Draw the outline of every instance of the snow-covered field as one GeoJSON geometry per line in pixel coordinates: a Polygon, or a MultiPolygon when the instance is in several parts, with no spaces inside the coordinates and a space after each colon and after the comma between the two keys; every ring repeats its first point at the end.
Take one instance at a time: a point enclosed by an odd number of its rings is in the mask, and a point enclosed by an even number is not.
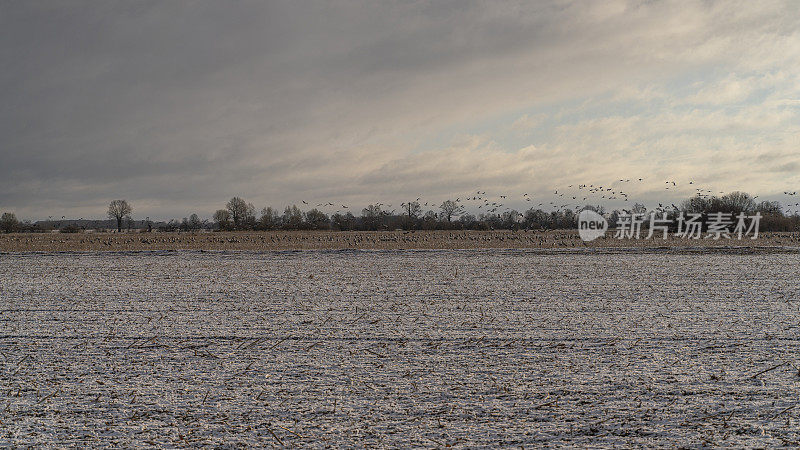
{"type": "Polygon", "coordinates": [[[744,254],[734,251],[675,252],[664,250],[586,252],[477,250],[444,251],[320,251],[257,253],[174,252],[168,253],[0,254],[0,445],[101,446],[360,446],[603,446],[800,445],[800,253],[793,251],[744,254]]]}

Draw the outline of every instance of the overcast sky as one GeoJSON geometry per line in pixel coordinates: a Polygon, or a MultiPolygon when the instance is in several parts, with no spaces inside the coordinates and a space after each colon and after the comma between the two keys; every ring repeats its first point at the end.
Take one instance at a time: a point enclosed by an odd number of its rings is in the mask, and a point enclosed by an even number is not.
{"type": "Polygon", "coordinates": [[[763,197],[785,200],[783,190],[800,190],[800,15],[797,1],[634,1],[470,2],[466,1],[386,2],[368,1],[204,2],[190,1],[120,2],[3,2],[0,14],[0,210],[14,210],[20,218],[104,217],[109,200],[125,197],[133,204],[135,217],[180,218],[194,212],[206,218],[236,194],[257,206],[331,202],[358,210],[371,202],[397,203],[418,197],[437,203],[479,190],[511,197],[509,204],[523,209],[522,192],[549,202],[555,190],[582,183],[622,188],[634,199],[672,201],[691,195],[697,185],[717,191],[744,190],[763,197]],[[663,190],[668,179],[678,183],[672,190],[663,190]],[[618,179],[638,179],[623,186],[618,179]]]}

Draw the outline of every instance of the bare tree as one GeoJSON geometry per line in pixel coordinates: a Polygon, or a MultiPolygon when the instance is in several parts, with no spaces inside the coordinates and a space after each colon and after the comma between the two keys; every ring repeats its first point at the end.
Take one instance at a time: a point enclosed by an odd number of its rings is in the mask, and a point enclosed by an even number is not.
{"type": "Polygon", "coordinates": [[[284,229],[293,230],[299,230],[304,228],[305,224],[303,218],[303,213],[296,205],[286,206],[282,219],[284,229]]]}
{"type": "Polygon", "coordinates": [[[718,211],[725,212],[730,212],[735,214],[743,212],[748,213],[754,211],[756,208],[756,204],[753,198],[747,193],[736,191],[725,195],[719,198],[718,207],[718,211]]]}
{"type": "Polygon", "coordinates": [[[418,216],[422,214],[422,209],[418,201],[412,201],[405,203],[400,204],[404,209],[405,214],[406,218],[406,228],[410,229],[418,216]]]}
{"type": "Polygon", "coordinates": [[[334,229],[343,231],[346,230],[353,230],[357,221],[355,217],[350,211],[343,215],[337,211],[331,218],[331,223],[334,229]]]}
{"type": "Polygon", "coordinates": [[[429,230],[437,228],[437,214],[433,210],[429,210],[423,215],[422,222],[423,229],[429,230]]]}
{"type": "Polygon", "coordinates": [[[782,208],[781,204],[776,201],[762,201],[757,205],[756,210],[760,212],[765,215],[779,216],[783,215],[782,208]]]}
{"type": "Polygon", "coordinates": [[[123,219],[124,219],[132,213],[132,208],[126,200],[113,200],[109,205],[107,216],[111,219],[116,220],[117,224],[117,231],[121,233],[123,219]]]}
{"type": "Polygon", "coordinates": [[[10,233],[15,231],[19,226],[19,222],[15,214],[11,212],[4,212],[0,218],[0,228],[6,233],[10,233]]]}
{"type": "Polygon", "coordinates": [[[330,226],[330,220],[328,216],[324,213],[315,208],[305,213],[305,220],[311,229],[328,229],[330,226]]]}
{"type": "Polygon", "coordinates": [[[381,227],[384,217],[388,214],[382,210],[380,204],[371,204],[362,210],[362,220],[364,227],[368,230],[377,230],[381,227]]]}
{"type": "Polygon", "coordinates": [[[194,214],[191,214],[188,220],[189,229],[192,230],[198,230],[202,228],[203,224],[198,215],[193,213],[194,214]]]}
{"type": "Polygon", "coordinates": [[[230,214],[231,219],[233,222],[233,226],[237,229],[242,229],[250,227],[255,224],[255,209],[253,205],[238,197],[234,197],[227,203],[226,207],[230,214]]]}
{"type": "Polygon", "coordinates": [[[256,227],[261,230],[271,230],[280,227],[280,218],[275,210],[271,207],[267,207],[262,209],[260,218],[256,227]]]}
{"type": "Polygon", "coordinates": [[[406,213],[409,218],[416,218],[422,213],[422,209],[418,201],[412,201],[411,202],[403,203],[402,205],[404,208],[406,213]]]}
{"type": "Polygon", "coordinates": [[[230,226],[230,214],[228,210],[224,209],[220,209],[215,212],[213,216],[213,219],[217,224],[219,230],[227,230],[230,226]]]}
{"type": "Polygon", "coordinates": [[[441,211],[442,216],[448,221],[446,222],[451,222],[452,217],[462,214],[464,212],[464,208],[455,201],[451,200],[446,200],[439,207],[441,211]]]}

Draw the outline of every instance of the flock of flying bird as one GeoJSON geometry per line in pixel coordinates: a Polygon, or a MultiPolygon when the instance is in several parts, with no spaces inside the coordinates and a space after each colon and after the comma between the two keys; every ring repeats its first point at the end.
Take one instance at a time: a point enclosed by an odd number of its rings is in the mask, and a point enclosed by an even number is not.
{"type": "MultiPolygon", "coordinates": [[[[589,205],[606,207],[610,201],[612,208],[627,212],[631,212],[623,206],[631,204],[631,196],[624,188],[630,183],[636,183],[647,190],[649,198],[653,196],[654,189],[648,189],[644,184],[646,178],[622,179],[606,185],[592,184],[574,184],[555,190],[544,199],[536,199],[527,193],[523,193],[516,201],[507,194],[487,195],[487,191],[479,190],[454,200],[468,212],[491,214],[499,214],[516,211],[509,203],[513,203],[525,210],[532,208],[553,211],[563,211],[569,208],[578,213],[589,205]]],[[[691,181],[682,187],[676,180],[666,180],[660,190],[687,192],[684,186],[692,185],[691,195],[706,198],[724,194],[726,192],[698,187],[691,181]]],[[[781,204],[785,215],[800,214],[800,203],[785,202],[781,204]]],[[[316,204],[316,208],[326,209],[336,207],[335,213],[340,213],[351,208],[343,204],[338,208],[339,203],[326,202],[316,204]]],[[[648,209],[659,213],[680,209],[674,203],[666,204],[658,203],[658,207],[643,206],[648,209]]],[[[433,201],[423,201],[420,197],[415,200],[421,208],[438,209],[440,204],[433,201]]],[[[379,207],[390,214],[396,213],[391,204],[375,203],[379,207]]],[[[783,191],[784,196],[797,197],[798,191],[783,191]]],[[[302,204],[311,206],[307,201],[302,200],[302,204]]],[[[760,196],[754,196],[753,200],[758,201],[760,196]]],[[[405,208],[407,204],[402,202],[401,207],[405,208]]]]}

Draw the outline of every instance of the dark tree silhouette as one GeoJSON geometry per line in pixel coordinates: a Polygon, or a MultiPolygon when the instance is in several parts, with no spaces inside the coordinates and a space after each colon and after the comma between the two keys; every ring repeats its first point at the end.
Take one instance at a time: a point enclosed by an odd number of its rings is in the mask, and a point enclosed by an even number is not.
{"type": "Polygon", "coordinates": [[[376,230],[380,228],[383,223],[384,216],[387,214],[381,207],[379,204],[373,204],[368,206],[362,210],[362,221],[365,229],[370,230],[376,230]]]}
{"type": "Polygon", "coordinates": [[[248,203],[240,197],[234,197],[227,203],[226,208],[230,214],[230,218],[233,222],[233,228],[240,229],[252,228],[255,222],[255,209],[253,205],[248,203]]]}
{"type": "Polygon", "coordinates": [[[197,214],[191,214],[188,220],[188,226],[190,230],[198,230],[202,228],[203,226],[203,222],[202,222],[197,214]]]}
{"type": "Polygon", "coordinates": [[[124,219],[131,214],[133,210],[126,200],[113,200],[109,205],[107,214],[110,219],[116,220],[117,224],[117,231],[121,233],[122,223],[123,219],[124,219]]]}
{"type": "Polygon", "coordinates": [[[284,228],[291,230],[299,230],[304,228],[303,212],[295,205],[292,205],[285,208],[284,212],[283,219],[282,218],[284,228]]]}
{"type": "Polygon", "coordinates": [[[464,208],[455,201],[451,200],[446,200],[440,205],[441,215],[445,218],[447,222],[451,222],[452,217],[462,214],[464,212],[464,208]]]}
{"type": "Polygon", "coordinates": [[[406,203],[401,204],[404,210],[405,216],[406,216],[405,221],[406,229],[410,229],[418,217],[418,216],[422,214],[422,209],[418,201],[411,201],[406,203]]]}
{"type": "Polygon", "coordinates": [[[305,220],[309,227],[316,230],[329,229],[330,227],[330,220],[328,216],[322,212],[315,208],[309,211],[305,215],[305,220]]]}
{"type": "Polygon", "coordinates": [[[260,217],[256,227],[260,230],[272,230],[281,227],[281,220],[276,211],[271,207],[267,207],[262,209],[260,217]]]}
{"type": "Polygon", "coordinates": [[[16,231],[19,226],[19,222],[15,214],[10,212],[4,212],[0,218],[0,228],[6,233],[10,233],[16,231]]]}
{"type": "Polygon", "coordinates": [[[219,230],[226,230],[230,228],[231,224],[230,223],[230,214],[228,210],[224,209],[220,209],[215,212],[213,216],[214,223],[215,221],[219,230]]]}

